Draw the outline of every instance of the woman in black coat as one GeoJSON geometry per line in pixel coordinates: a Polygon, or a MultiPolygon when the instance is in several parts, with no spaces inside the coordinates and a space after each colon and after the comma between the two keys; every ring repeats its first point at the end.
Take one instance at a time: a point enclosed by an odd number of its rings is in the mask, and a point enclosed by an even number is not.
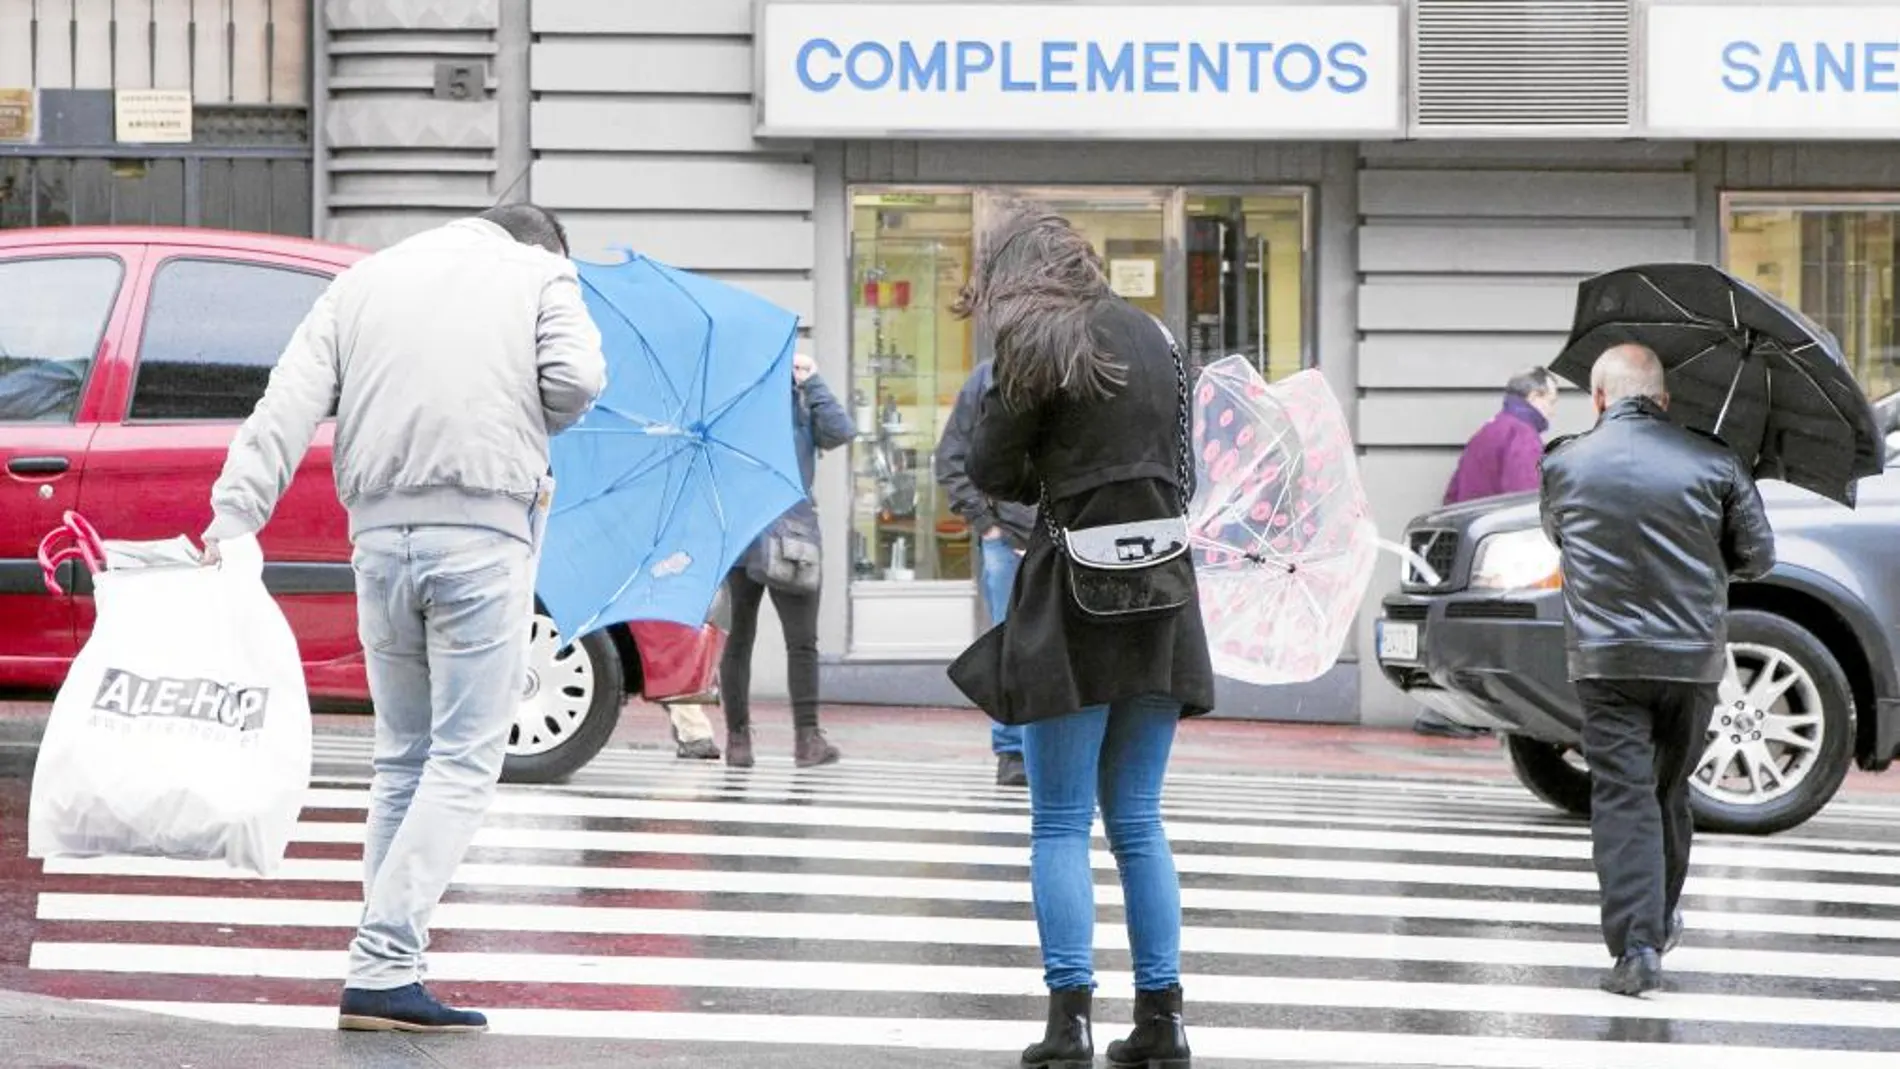
{"type": "Polygon", "coordinates": [[[1029,504],[1044,501],[1044,516],[1027,549],[1005,619],[952,666],[952,678],[992,719],[1024,726],[1024,752],[1032,804],[1032,889],[1050,999],[1046,1037],[1023,1052],[1025,1069],[1078,1069],[1091,1063],[1093,884],[1089,854],[1091,825],[1098,802],[1122,882],[1135,977],[1135,1031],[1107,1051],[1111,1066],[1188,1066],[1179,981],[1180,887],[1160,816],[1161,787],[1178,719],[1213,707],[1213,676],[1180,518],[1191,492],[1192,466],[1185,462],[1186,376],[1164,327],[1110,291],[1101,262],[1085,238],[1049,211],[1025,205],[1011,212],[994,234],[960,305],[995,340],[995,375],[972,436],[967,473],[991,497],[1029,504]],[[1084,567],[1058,539],[1063,531],[1111,548],[1089,560],[1157,563],[1123,570],[1084,567]]]}

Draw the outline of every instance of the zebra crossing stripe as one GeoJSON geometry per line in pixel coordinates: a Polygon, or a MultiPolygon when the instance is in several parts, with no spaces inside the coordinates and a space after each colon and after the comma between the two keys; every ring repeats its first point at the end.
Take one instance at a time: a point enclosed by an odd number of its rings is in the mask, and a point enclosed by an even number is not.
{"type": "MultiPolygon", "coordinates": [[[[780,849],[807,851],[779,856],[820,856],[857,860],[941,862],[999,865],[1024,864],[1027,860],[1017,848],[875,841],[852,843],[785,840],[754,836],[682,835],[489,825],[478,834],[475,845],[498,848],[650,853],[752,854],[770,856],[780,849]]],[[[1169,824],[1170,839],[1176,844],[1211,844],[1570,861],[1581,863],[1590,860],[1589,841],[1524,841],[1473,836],[1252,825],[1208,825],[1177,821],[1169,824]]],[[[1900,877],[1900,857],[1710,845],[1699,845],[1690,857],[1695,868],[1783,869],[1792,871],[1900,877]]],[[[912,830],[977,831],[1020,835],[1026,831],[1026,819],[979,819],[965,823],[938,815],[937,821],[922,816],[912,830]]],[[[295,828],[295,841],[362,844],[366,831],[361,823],[303,822],[295,828]]],[[[785,816],[814,812],[813,807],[751,806],[741,809],[717,803],[723,823],[782,823],[785,816]]],[[[888,827],[888,825],[818,821],[790,821],[832,827],[888,827]]],[[[1231,858],[1234,867],[1212,870],[1248,876],[1247,858],[1231,858]]]]}
{"type": "MultiPolygon", "coordinates": [[[[512,794],[500,796],[490,813],[495,816],[581,817],[722,824],[739,823],[898,831],[930,831],[1021,835],[1027,830],[1024,818],[1000,814],[885,810],[827,805],[667,801],[560,794],[512,794]]],[[[1395,852],[1424,852],[1488,857],[1589,859],[1588,842],[1504,840],[1483,836],[1278,827],[1253,824],[1220,824],[1174,821],[1168,825],[1169,839],[1176,844],[1220,844],[1395,852]]],[[[1692,864],[1753,869],[1775,868],[1900,876],[1900,858],[1708,845],[1692,853],[1692,864]]],[[[356,811],[367,809],[368,791],[313,788],[305,803],[316,808],[356,811]]]]}
{"type": "MultiPolygon", "coordinates": [[[[1642,1042],[1594,1043],[1581,1041],[1383,1033],[1199,1027],[1191,1033],[1196,1057],[1266,1062],[1446,1069],[1577,1069],[1666,1069],[1718,1065],[1727,1069],[1891,1069],[1891,1053],[1642,1042]]],[[[526,1036],[795,1045],[1003,1053],[1020,1051],[1032,1027],[1020,1021],[867,1018],[807,1016],[498,1009],[488,1013],[494,1032],[526,1036]]],[[[140,1001],[113,1001],[106,1004],[230,1024],[335,1028],[334,1008],[140,1001]]]]}
{"type": "MultiPolygon", "coordinates": [[[[439,907],[431,926],[443,930],[545,931],[584,934],[635,934],[738,938],[909,942],[911,930],[882,915],[772,912],[738,910],[688,911],[607,906],[450,902],[439,907]]],[[[36,918],[45,921],[351,928],[359,921],[360,907],[354,900],[61,893],[40,894],[36,918]]],[[[1471,921],[1475,906],[1469,899],[1264,891],[1251,893],[1256,912],[1275,915],[1471,921]]],[[[1689,909],[1685,926],[1696,932],[1900,942],[1900,920],[1689,909]]],[[[1593,936],[1599,923],[1599,908],[1590,904],[1490,901],[1483,904],[1484,922],[1499,925],[1584,928],[1593,936]]],[[[934,916],[928,942],[1034,946],[1033,930],[1021,922],[934,916]],[[1002,931],[1016,933],[1006,940],[994,934],[1002,931]]],[[[1183,937],[1196,947],[1220,947],[1223,933],[1189,923],[1183,937]]],[[[1123,946],[1124,932],[1118,924],[1100,927],[1097,946],[1123,946]]]]}
{"type": "MultiPolygon", "coordinates": [[[[1604,950],[1594,942],[1380,934],[1282,929],[1227,928],[1202,931],[1191,948],[1183,935],[1183,950],[1278,959],[1337,959],[1374,962],[1424,962],[1466,965],[1601,969],[1608,963],[1604,950]]],[[[342,976],[311,965],[278,967],[289,971],[264,971],[263,963],[288,960],[259,955],[316,953],[268,949],[108,943],[93,944],[38,941],[30,948],[30,969],[112,972],[198,972],[209,975],[245,975],[325,979],[342,976]]],[[[1670,956],[1670,971],[1677,974],[1706,974],[1858,982],[1900,983],[1900,957],[1852,954],[1683,947],[1670,956]]],[[[925,937],[938,918],[914,918],[920,942],[935,942],[925,937]]],[[[574,977],[560,982],[595,982],[574,977]]]]}
{"type": "MultiPolygon", "coordinates": [[[[1445,815],[1425,815],[1440,811],[1394,801],[1392,808],[1375,812],[1359,806],[1343,807],[1303,799],[1271,803],[1225,804],[1218,808],[1180,803],[1172,791],[1162,802],[1168,819],[1237,820],[1273,825],[1361,826],[1365,827],[1494,834],[1515,839],[1588,839],[1588,825],[1540,805],[1526,804],[1537,820],[1485,820],[1468,807],[1445,810],[1445,815]]],[[[914,793],[898,795],[860,786],[835,787],[797,779],[778,786],[763,785],[749,779],[643,774],[634,783],[626,780],[582,784],[589,796],[664,799],[672,798],[802,804],[818,798],[840,805],[863,804],[916,808],[970,810],[1027,815],[1029,802],[1020,791],[990,788],[931,794],[914,793]]],[[[1697,844],[1757,850],[1771,848],[1814,850],[1870,857],[1900,855],[1900,842],[1818,837],[1784,832],[1767,841],[1757,836],[1704,833],[1697,836],[1697,844]]],[[[367,789],[367,776],[323,775],[319,787],[367,789]]],[[[1890,830],[1900,825],[1900,808],[1871,824],[1890,830]]],[[[1809,826],[1826,826],[1825,815],[1809,826]]]]}
{"type": "MultiPolygon", "coordinates": [[[[818,799],[834,804],[923,809],[1028,814],[1027,797],[995,788],[962,792],[893,794],[874,788],[851,786],[836,788],[808,782],[770,788],[741,780],[725,781],[654,777],[634,783],[582,783],[590,797],[715,800],[744,802],[805,804],[818,799]]],[[[1171,819],[1233,820],[1240,817],[1282,824],[1306,824],[1457,831],[1464,833],[1488,832],[1524,838],[1576,838],[1588,836],[1588,827],[1541,806],[1533,814],[1545,819],[1543,823],[1490,821],[1458,816],[1424,817],[1418,807],[1382,809],[1329,807],[1302,800],[1271,803],[1182,803],[1171,794],[1163,800],[1164,813],[1171,819]]],[[[320,785],[325,788],[367,789],[368,777],[324,776],[320,785]]],[[[1847,847],[1860,852],[1878,852],[1878,847],[1856,842],[1847,847]]],[[[1804,845],[1791,837],[1778,840],[1791,845],[1804,845]]],[[[1900,853],[1900,843],[1890,848],[1900,853]]]]}
{"type": "MultiPolygon", "coordinates": [[[[1632,1004],[1590,988],[1541,988],[1525,986],[1189,974],[1181,982],[1199,1004],[1235,1004],[1494,1013],[1879,1029],[1893,1027],[1891,1005],[1885,1002],[1711,995],[1673,995],[1632,1004]]],[[[541,953],[448,953],[432,954],[428,967],[432,982],[499,982],[794,991],[1014,996],[1033,999],[1046,993],[1034,970],[980,966],[719,959],[647,956],[622,958],[541,953]]],[[[348,951],[219,948],[169,945],[43,944],[36,952],[34,968],[114,972],[160,972],[177,976],[239,975],[341,982],[347,970],[348,951]]],[[[1096,977],[1103,991],[1132,989],[1132,974],[1103,970],[1096,977]]]]}
{"type": "MultiPolygon", "coordinates": [[[[453,883],[459,887],[559,888],[936,899],[1027,901],[1026,883],[919,877],[868,877],[805,873],[748,873],[600,868],[576,865],[476,863],[461,865],[453,883]]],[[[1419,884],[1494,889],[1595,892],[1595,877],[1589,870],[1557,870],[1272,857],[1245,858],[1249,875],[1265,878],[1384,884],[1419,884]]],[[[1900,887],[1868,884],[1691,876],[1684,891],[1689,896],[1886,907],[1900,906],[1900,887]]],[[[219,863],[130,857],[48,859],[43,870],[49,874],[239,880],[246,876],[219,863]]],[[[356,861],[291,857],[277,870],[276,879],[353,884],[361,880],[361,866],[356,861]]],[[[1184,887],[1184,907],[1252,911],[1250,891],[1184,887]]],[[[1196,855],[1177,855],[1177,866],[1198,866],[1196,855]]],[[[1098,900],[1109,901],[1116,888],[1098,887],[1098,900]]]]}

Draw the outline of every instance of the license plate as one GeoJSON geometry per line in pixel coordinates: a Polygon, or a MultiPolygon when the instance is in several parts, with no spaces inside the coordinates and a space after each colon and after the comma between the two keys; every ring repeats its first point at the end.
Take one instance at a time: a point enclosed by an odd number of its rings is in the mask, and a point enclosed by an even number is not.
{"type": "Polygon", "coordinates": [[[1419,631],[1416,624],[1379,620],[1377,631],[1378,657],[1382,661],[1416,662],[1418,655],[1418,643],[1419,631]]]}

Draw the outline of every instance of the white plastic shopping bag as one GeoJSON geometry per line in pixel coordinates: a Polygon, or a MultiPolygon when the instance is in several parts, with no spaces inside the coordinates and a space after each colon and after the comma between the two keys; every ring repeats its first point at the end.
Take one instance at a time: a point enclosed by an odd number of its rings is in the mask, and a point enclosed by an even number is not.
{"type": "Polygon", "coordinates": [[[57,561],[79,559],[94,569],[96,625],[57,696],[39,753],[30,796],[29,857],[132,855],[224,862],[266,877],[278,869],[297,821],[312,770],[310,710],[298,647],[284,616],[262,583],[262,551],[253,537],[222,542],[223,565],[209,568],[178,558],[177,543],[103,543],[73,515],[48,541],[70,532],[73,547],[40,556],[50,578],[57,561]]]}

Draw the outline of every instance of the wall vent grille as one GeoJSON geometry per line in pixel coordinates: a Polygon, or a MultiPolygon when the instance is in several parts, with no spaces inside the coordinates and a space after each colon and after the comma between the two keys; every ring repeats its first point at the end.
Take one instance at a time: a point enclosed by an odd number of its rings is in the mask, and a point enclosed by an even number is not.
{"type": "Polygon", "coordinates": [[[1632,21],[1630,0],[1416,0],[1414,32],[1414,129],[1419,134],[1446,134],[1485,129],[1572,131],[1629,127],[1631,118],[1632,21]]]}

